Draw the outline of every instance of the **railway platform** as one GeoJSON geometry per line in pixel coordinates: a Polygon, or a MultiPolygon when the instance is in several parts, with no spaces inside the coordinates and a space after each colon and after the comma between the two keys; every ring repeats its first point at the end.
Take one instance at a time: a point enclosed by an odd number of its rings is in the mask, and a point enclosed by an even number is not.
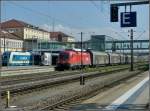
{"type": "Polygon", "coordinates": [[[146,72],[142,75],[139,75],[135,77],[121,83],[122,84],[117,85],[114,87],[107,89],[109,90],[104,91],[93,97],[84,101],[80,104],[73,107],[72,107],[70,111],[138,111],[148,111],[147,107],[148,101],[149,90],[148,87],[149,87],[148,82],[149,77],[148,76],[148,72],[146,72]]]}
{"type": "Polygon", "coordinates": [[[34,74],[38,73],[47,72],[54,71],[55,70],[54,66],[11,66],[7,67],[2,67],[1,70],[1,76],[10,76],[19,75],[30,74],[33,73],[31,74],[35,73],[34,74]]]}
{"type": "Polygon", "coordinates": [[[8,108],[3,111],[24,111],[20,108],[8,108]]]}

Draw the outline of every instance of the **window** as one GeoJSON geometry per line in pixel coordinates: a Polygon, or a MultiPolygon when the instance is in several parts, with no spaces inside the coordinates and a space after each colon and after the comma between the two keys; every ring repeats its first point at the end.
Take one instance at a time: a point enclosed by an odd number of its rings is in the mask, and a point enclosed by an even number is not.
{"type": "Polygon", "coordinates": [[[18,48],[20,48],[20,42],[18,42],[18,48]]]}
{"type": "Polygon", "coordinates": [[[26,38],[28,38],[28,35],[26,33],[26,38]]]}
{"type": "Polygon", "coordinates": [[[61,53],[60,55],[60,59],[65,60],[67,60],[69,58],[69,54],[65,53],[61,53]]]}
{"type": "Polygon", "coordinates": [[[5,45],[4,44],[4,40],[2,38],[1,42],[1,46],[5,45]]]}
{"type": "Polygon", "coordinates": [[[10,43],[12,44],[12,49],[14,46],[14,42],[10,43]]]}
{"type": "Polygon", "coordinates": [[[18,47],[17,48],[21,47],[20,46],[19,41],[18,43],[18,47]]]}
{"type": "Polygon", "coordinates": [[[13,42],[9,41],[9,47],[12,47],[12,43],[13,42]]]}

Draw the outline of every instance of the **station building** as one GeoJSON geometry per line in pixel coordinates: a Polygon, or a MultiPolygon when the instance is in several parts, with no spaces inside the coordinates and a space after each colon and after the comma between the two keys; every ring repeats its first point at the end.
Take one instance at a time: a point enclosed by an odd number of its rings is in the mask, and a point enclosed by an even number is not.
{"type": "Polygon", "coordinates": [[[10,20],[9,20],[1,23],[1,28],[6,31],[18,37],[23,40],[23,50],[31,50],[35,48],[36,46],[37,48],[37,41],[41,41],[39,42],[46,41],[50,41],[50,34],[49,32],[38,27],[30,24],[23,21],[18,20],[14,19],[10,20]]]}
{"type": "Polygon", "coordinates": [[[61,42],[53,41],[47,41],[37,40],[33,40],[33,42],[31,41],[25,42],[27,43],[23,45],[26,45],[26,49],[24,50],[42,51],[60,51],[58,50],[62,51],[61,50],[66,48],[66,44],[61,42]]]}
{"type": "MultiPolygon", "coordinates": [[[[38,27],[30,24],[23,21],[18,20],[14,19],[13,19],[1,23],[1,28],[6,31],[18,37],[23,41],[23,50],[27,51],[40,50],[44,49],[53,50],[61,49],[63,46],[63,48],[67,46],[69,44],[64,44],[67,42],[75,42],[75,38],[69,35],[62,32],[49,32],[38,27]]],[[[74,45],[72,45],[68,47],[74,47],[74,45]]]]}
{"type": "Polygon", "coordinates": [[[23,39],[31,39],[36,38],[38,39],[49,40],[49,38],[50,36],[48,31],[41,29],[38,27],[22,21],[13,19],[11,20],[9,20],[1,23],[1,28],[11,33],[13,33],[19,36],[23,39]]]}
{"type": "Polygon", "coordinates": [[[50,38],[52,41],[65,42],[75,42],[75,38],[62,32],[50,32],[50,38]]]}
{"type": "Polygon", "coordinates": [[[6,31],[2,30],[0,32],[0,43],[1,41],[0,46],[1,53],[5,52],[6,51],[22,51],[23,49],[23,39],[18,36],[16,36],[6,31]]]}
{"type": "MultiPolygon", "coordinates": [[[[83,41],[82,44],[83,48],[86,49],[91,49],[95,51],[102,51],[103,52],[107,50],[105,49],[111,48],[112,50],[114,43],[113,45],[113,41],[114,41],[116,40],[111,37],[106,35],[91,35],[91,39],[86,41],[83,41]],[[109,44],[108,41],[111,41],[109,44]]],[[[68,43],[70,42],[66,43],[71,46],[71,44],[74,44],[75,48],[81,48],[81,42],[74,42],[68,43]]]]}

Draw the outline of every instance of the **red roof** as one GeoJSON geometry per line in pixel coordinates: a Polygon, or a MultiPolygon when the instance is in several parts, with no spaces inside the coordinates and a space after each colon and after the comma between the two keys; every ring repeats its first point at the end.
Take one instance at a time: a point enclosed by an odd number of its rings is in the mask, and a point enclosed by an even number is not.
{"type": "Polygon", "coordinates": [[[24,27],[28,27],[34,29],[36,29],[42,31],[48,32],[48,31],[38,28],[40,27],[34,26],[32,25],[23,21],[18,20],[14,19],[11,19],[13,20],[9,20],[1,23],[1,27],[2,29],[11,28],[16,28],[21,27],[19,28],[24,27]]]}
{"type": "Polygon", "coordinates": [[[26,27],[28,24],[24,22],[13,19],[12,20],[6,21],[1,23],[1,27],[4,28],[11,28],[22,27],[26,27]]]}
{"type": "Polygon", "coordinates": [[[69,37],[69,35],[65,34],[64,33],[59,31],[60,32],[50,32],[50,37],[53,38],[57,38],[59,36],[65,37],[69,37]]]}
{"type": "Polygon", "coordinates": [[[1,30],[0,33],[0,38],[4,38],[5,37],[6,38],[19,40],[23,40],[23,38],[19,37],[19,36],[12,33],[10,33],[7,31],[1,30]]]}

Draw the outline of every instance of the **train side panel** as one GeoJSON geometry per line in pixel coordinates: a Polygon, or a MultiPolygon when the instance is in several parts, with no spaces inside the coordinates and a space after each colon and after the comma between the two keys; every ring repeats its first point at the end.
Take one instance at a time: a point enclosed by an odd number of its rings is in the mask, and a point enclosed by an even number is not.
{"type": "Polygon", "coordinates": [[[120,54],[120,64],[125,64],[126,60],[126,58],[125,60],[126,56],[122,54],[120,54]]]}
{"type": "Polygon", "coordinates": [[[70,51],[69,61],[68,61],[71,67],[81,66],[81,59],[82,61],[82,65],[84,66],[91,65],[91,63],[90,54],[87,52],[82,52],[82,59],[81,56],[81,52],[75,52],[71,53],[70,51]]]}
{"type": "Polygon", "coordinates": [[[120,55],[118,54],[113,53],[109,53],[110,57],[110,63],[111,65],[116,64],[120,64],[120,55]]]}
{"type": "Polygon", "coordinates": [[[81,56],[81,51],[77,51],[69,50],[70,51],[66,50],[68,51],[64,51],[60,53],[57,65],[58,68],[61,67],[65,69],[73,68],[77,68],[81,67],[81,59],[82,61],[82,65],[85,66],[90,66],[91,65],[91,61],[90,54],[89,52],[82,52],[82,59],[81,56]]]}
{"type": "Polygon", "coordinates": [[[30,52],[10,52],[9,57],[6,58],[8,59],[4,61],[7,61],[7,65],[17,66],[30,65],[31,65],[31,61],[32,57],[30,52]]]}
{"type": "Polygon", "coordinates": [[[92,55],[93,59],[92,57],[93,62],[92,60],[93,66],[105,65],[109,64],[109,55],[107,53],[99,52],[94,52],[93,50],[92,55]]]}

